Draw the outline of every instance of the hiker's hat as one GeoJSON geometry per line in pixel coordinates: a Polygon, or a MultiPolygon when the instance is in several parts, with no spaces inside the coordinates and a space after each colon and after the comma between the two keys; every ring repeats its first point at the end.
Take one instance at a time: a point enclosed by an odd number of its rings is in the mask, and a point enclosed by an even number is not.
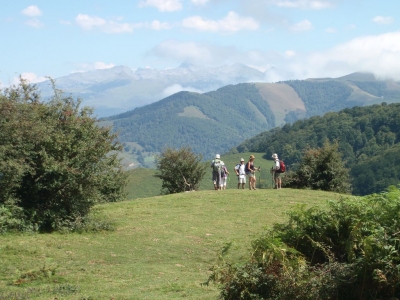
{"type": "Polygon", "coordinates": [[[240,161],[242,162],[243,161],[244,163],[244,158],[241,158],[240,161]]]}
{"type": "Polygon", "coordinates": [[[220,159],[220,154],[216,154],[215,157],[216,159],[220,159]]]}
{"type": "Polygon", "coordinates": [[[272,158],[277,159],[278,157],[278,156],[275,152],[272,156],[272,158]]]}
{"type": "Polygon", "coordinates": [[[254,155],[250,155],[250,159],[254,159],[256,157],[254,155]]]}

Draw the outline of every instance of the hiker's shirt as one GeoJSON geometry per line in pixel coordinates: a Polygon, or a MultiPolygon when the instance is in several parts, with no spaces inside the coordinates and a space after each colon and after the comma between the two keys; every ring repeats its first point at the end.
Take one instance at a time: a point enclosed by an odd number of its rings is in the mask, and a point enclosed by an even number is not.
{"type": "Polygon", "coordinates": [[[246,175],[245,170],[245,164],[241,164],[235,168],[238,170],[239,174],[239,178],[245,178],[246,175]]]}
{"type": "Polygon", "coordinates": [[[280,166],[279,159],[275,159],[275,171],[279,170],[280,168],[280,166]]]}

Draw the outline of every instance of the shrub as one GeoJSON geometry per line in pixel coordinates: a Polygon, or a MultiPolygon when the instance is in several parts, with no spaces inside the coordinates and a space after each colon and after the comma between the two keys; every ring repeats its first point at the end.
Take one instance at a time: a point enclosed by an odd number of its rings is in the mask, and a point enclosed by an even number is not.
{"type": "Polygon", "coordinates": [[[332,144],[326,141],[323,147],[316,149],[309,149],[305,150],[304,154],[299,164],[294,170],[287,173],[283,181],[283,185],[287,187],[298,188],[304,188],[337,192],[342,193],[350,193],[350,183],[349,170],[345,167],[345,163],[342,159],[338,149],[339,146],[337,142],[332,144]]]}
{"type": "Polygon", "coordinates": [[[209,282],[220,283],[221,299],[341,299],[347,300],[358,299],[387,299],[400,296],[400,240],[398,236],[400,232],[400,188],[390,187],[387,192],[363,197],[351,197],[343,198],[339,201],[329,201],[327,210],[312,208],[306,210],[302,207],[290,212],[288,222],[276,225],[252,243],[252,251],[249,262],[243,265],[235,265],[222,259],[219,265],[213,267],[209,282]]]}
{"type": "Polygon", "coordinates": [[[183,148],[176,150],[167,147],[156,159],[156,164],[158,172],[155,176],[162,180],[162,188],[164,192],[169,194],[181,192],[188,190],[197,190],[200,182],[206,173],[206,164],[202,162],[202,156],[193,153],[190,148],[183,148]]]}

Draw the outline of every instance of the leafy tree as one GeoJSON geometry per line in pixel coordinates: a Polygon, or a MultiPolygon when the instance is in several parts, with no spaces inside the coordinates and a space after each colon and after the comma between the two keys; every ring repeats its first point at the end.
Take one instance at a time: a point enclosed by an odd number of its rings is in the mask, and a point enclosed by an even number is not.
{"type": "Polygon", "coordinates": [[[326,141],[322,147],[317,149],[310,149],[306,150],[298,166],[292,171],[288,173],[284,181],[285,186],[297,188],[307,188],[321,190],[332,191],[342,193],[346,193],[350,192],[350,184],[349,171],[345,166],[338,149],[339,146],[337,142],[332,144],[326,141]]]}
{"type": "Polygon", "coordinates": [[[177,150],[166,148],[156,159],[156,164],[158,172],[155,176],[162,180],[162,189],[168,194],[177,193],[189,190],[197,190],[200,182],[204,176],[206,172],[207,165],[202,162],[202,154],[197,155],[192,152],[190,148],[185,147],[177,150]]]}
{"type": "Polygon", "coordinates": [[[109,128],[98,126],[95,118],[91,117],[92,112],[91,108],[80,108],[80,102],[65,96],[58,90],[54,89],[55,95],[47,102],[42,102],[34,87],[28,85],[22,80],[19,85],[1,91],[0,98],[0,174],[0,206],[9,211],[19,211],[14,208],[21,208],[25,220],[43,230],[54,230],[87,215],[91,207],[98,203],[122,200],[125,183],[125,175],[116,154],[123,148],[116,140],[116,135],[112,134],[109,128]]]}

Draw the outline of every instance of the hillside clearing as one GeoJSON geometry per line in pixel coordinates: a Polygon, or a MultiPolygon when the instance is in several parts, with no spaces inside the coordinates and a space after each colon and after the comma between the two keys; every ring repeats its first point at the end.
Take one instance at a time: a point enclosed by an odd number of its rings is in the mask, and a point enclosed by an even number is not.
{"type": "Polygon", "coordinates": [[[285,189],[279,190],[258,190],[254,191],[230,189],[225,191],[209,191],[191,192],[102,205],[96,208],[99,214],[115,222],[116,230],[111,232],[74,234],[28,234],[0,236],[0,299],[8,299],[16,294],[15,299],[51,299],[55,297],[65,299],[217,299],[218,291],[215,286],[206,287],[200,284],[207,279],[209,268],[216,263],[218,251],[228,242],[234,242],[231,256],[237,259],[246,255],[252,239],[273,223],[283,221],[286,217],[284,212],[297,204],[316,205],[324,205],[326,199],[336,199],[340,196],[329,192],[285,189]]]}

